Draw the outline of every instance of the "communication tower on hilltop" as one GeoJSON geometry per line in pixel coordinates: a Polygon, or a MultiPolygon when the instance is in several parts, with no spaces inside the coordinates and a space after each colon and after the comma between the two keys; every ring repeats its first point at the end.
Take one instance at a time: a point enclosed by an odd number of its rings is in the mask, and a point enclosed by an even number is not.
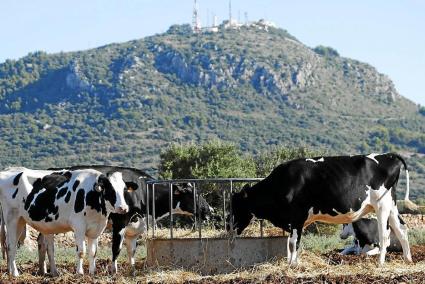
{"type": "Polygon", "coordinates": [[[197,0],[194,0],[193,14],[192,21],[192,28],[193,32],[197,33],[201,32],[201,24],[199,16],[198,9],[197,0]]]}

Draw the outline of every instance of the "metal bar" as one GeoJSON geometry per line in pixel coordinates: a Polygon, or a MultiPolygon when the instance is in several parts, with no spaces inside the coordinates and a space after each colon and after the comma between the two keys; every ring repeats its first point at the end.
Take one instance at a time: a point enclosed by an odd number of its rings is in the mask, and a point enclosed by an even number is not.
{"type": "Polygon", "coordinates": [[[231,200],[233,195],[233,182],[234,181],[230,180],[230,200],[229,204],[230,210],[230,217],[231,215],[230,222],[230,231],[233,232],[233,211],[232,204],[231,200]]]}
{"type": "Polygon", "coordinates": [[[149,184],[146,184],[145,182],[146,188],[146,202],[145,200],[146,208],[146,235],[150,234],[149,233],[149,215],[150,211],[149,204],[149,184]]]}
{"type": "MultiPolygon", "coordinates": [[[[202,237],[202,222],[201,217],[200,213],[201,214],[200,210],[198,210],[198,237],[200,240],[202,237]]],[[[199,205],[200,201],[200,194],[201,190],[199,190],[199,193],[197,195],[197,199],[198,209],[201,207],[199,205]]]]}
{"type": "Polygon", "coordinates": [[[224,227],[224,231],[226,231],[226,192],[224,187],[222,188],[223,204],[223,217],[224,227]]]}
{"type": "Polygon", "coordinates": [[[236,182],[253,182],[262,180],[264,178],[210,178],[206,179],[179,179],[159,180],[147,181],[147,183],[153,184],[151,183],[162,184],[167,184],[171,182],[175,183],[177,182],[181,183],[190,182],[196,182],[203,181],[201,182],[220,183],[227,183],[231,181],[236,182]]]}
{"type": "Polygon", "coordinates": [[[196,209],[200,207],[197,207],[197,202],[196,195],[197,197],[196,187],[196,183],[194,183],[193,188],[193,207],[194,209],[193,213],[194,211],[193,217],[194,215],[194,220],[195,228],[198,228],[197,216],[196,211],[197,213],[196,209]]]}
{"type": "Polygon", "coordinates": [[[173,204],[173,195],[172,184],[170,181],[169,186],[169,198],[170,212],[169,210],[170,216],[170,239],[173,239],[173,214],[172,210],[173,204]]]}
{"type": "Polygon", "coordinates": [[[263,237],[264,236],[263,229],[264,223],[263,225],[264,221],[263,219],[260,219],[260,237],[263,237]]]}
{"type": "Polygon", "coordinates": [[[153,182],[152,187],[152,215],[153,219],[152,226],[152,237],[155,238],[155,234],[156,220],[156,216],[155,211],[156,213],[155,206],[155,185],[153,182]]]}

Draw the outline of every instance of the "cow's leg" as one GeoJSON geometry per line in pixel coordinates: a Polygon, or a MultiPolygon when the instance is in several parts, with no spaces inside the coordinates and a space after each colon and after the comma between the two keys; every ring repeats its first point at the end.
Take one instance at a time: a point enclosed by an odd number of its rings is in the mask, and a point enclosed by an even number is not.
{"type": "Polygon", "coordinates": [[[126,245],[127,253],[131,269],[131,273],[134,274],[135,272],[135,259],[134,257],[137,245],[137,237],[134,237],[130,238],[126,237],[125,240],[126,241],[126,245]]]}
{"type": "Polygon", "coordinates": [[[288,240],[287,247],[288,260],[288,264],[292,267],[294,267],[298,265],[298,252],[302,231],[302,226],[298,226],[298,228],[297,229],[293,229],[288,240]]]}
{"type": "Polygon", "coordinates": [[[95,263],[96,261],[96,255],[98,243],[98,238],[88,238],[88,247],[89,265],[89,273],[93,275],[95,273],[96,267],[95,263]]]}
{"type": "Polygon", "coordinates": [[[399,217],[398,210],[395,204],[393,204],[393,207],[390,214],[389,219],[389,223],[394,232],[401,244],[403,249],[403,255],[404,259],[408,262],[412,262],[412,260],[409,243],[408,240],[407,227],[403,224],[400,223],[399,217]]]}
{"type": "Polygon", "coordinates": [[[389,240],[390,234],[390,230],[388,227],[388,222],[390,213],[390,209],[386,201],[388,200],[384,200],[383,204],[378,208],[377,213],[378,228],[379,238],[380,253],[379,258],[379,265],[383,265],[385,261],[385,257],[387,248],[389,246],[390,238],[389,240]]]}
{"type": "Polygon", "coordinates": [[[118,268],[117,265],[117,259],[121,250],[123,241],[124,239],[125,227],[124,227],[116,225],[113,226],[112,247],[112,256],[111,273],[117,273],[118,268]]]}
{"type": "Polygon", "coordinates": [[[15,216],[11,216],[9,215],[6,221],[5,232],[6,236],[7,252],[8,268],[9,274],[15,277],[19,276],[18,270],[16,266],[15,258],[16,256],[18,239],[25,227],[25,223],[22,218],[15,216]]]}
{"type": "Polygon", "coordinates": [[[23,229],[20,235],[19,236],[18,243],[18,247],[22,246],[23,245],[26,238],[27,233],[26,226],[25,224],[23,228],[23,229]]]}
{"type": "Polygon", "coordinates": [[[45,258],[47,251],[47,247],[45,237],[43,234],[39,233],[37,240],[38,244],[38,254],[39,268],[38,273],[39,275],[43,275],[47,273],[45,258]]]}
{"type": "Polygon", "coordinates": [[[77,256],[77,268],[76,270],[78,274],[84,274],[83,267],[83,259],[85,255],[86,251],[85,242],[85,235],[84,231],[75,231],[75,235],[77,256]]]}
{"type": "Polygon", "coordinates": [[[6,244],[5,225],[3,221],[4,220],[1,220],[0,237],[0,241],[1,245],[2,255],[3,259],[6,259],[6,249],[7,245],[6,244]]]}
{"type": "Polygon", "coordinates": [[[50,271],[50,272],[53,277],[55,277],[59,276],[59,273],[58,273],[55,261],[54,250],[54,234],[47,234],[49,235],[45,235],[45,245],[47,248],[47,253],[49,261],[50,271]]]}

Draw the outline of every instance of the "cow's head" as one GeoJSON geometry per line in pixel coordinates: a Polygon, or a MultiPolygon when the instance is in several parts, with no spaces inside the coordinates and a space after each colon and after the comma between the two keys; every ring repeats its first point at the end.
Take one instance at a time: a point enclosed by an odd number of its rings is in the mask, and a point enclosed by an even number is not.
{"type": "Polygon", "coordinates": [[[103,193],[106,203],[107,211],[115,213],[123,214],[128,212],[128,206],[125,200],[124,196],[124,192],[126,185],[123,180],[121,172],[116,172],[112,173],[108,173],[106,176],[103,174],[98,177],[98,181],[95,187],[96,191],[103,193]]]}
{"type": "Polygon", "coordinates": [[[200,195],[198,195],[199,199],[199,203],[196,204],[196,211],[194,205],[196,201],[194,198],[194,191],[192,183],[184,183],[182,184],[173,184],[173,206],[175,213],[190,215],[196,214],[196,215],[200,214],[201,219],[205,219],[206,217],[210,215],[212,209],[205,199],[200,195]]]}
{"type": "Polygon", "coordinates": [[[350,236],[354,236],[355,235],[353,227],[351,223],[349,224],[343,224],[342,230],[340,234],[340,238],[342,239],[346,239],[350,236]]]}
{"type": "Polygon", "coordinates": [[[233,229],[236,229],[237,235],[241,234],[244,229],[248,226],[250,222],[253,217],[253,215],[250,210],[248,199],[249,199],[248,194],[249,185],[245,185],[240,192],[234,193],[231,199],[232,211],[227,217],[227,231],[231,230],[230,225],[230,221],[233,220],[233,229]]]}

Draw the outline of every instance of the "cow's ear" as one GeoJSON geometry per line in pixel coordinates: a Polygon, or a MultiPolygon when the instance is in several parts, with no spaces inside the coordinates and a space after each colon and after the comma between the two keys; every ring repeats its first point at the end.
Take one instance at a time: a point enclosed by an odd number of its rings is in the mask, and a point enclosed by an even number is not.
{"type": "Polygon", "coordinates": [[[125,182],[127,189],[128,192],[132,192],[138,189],[138,185],[136,183],[132,182],[125,182]]]}

